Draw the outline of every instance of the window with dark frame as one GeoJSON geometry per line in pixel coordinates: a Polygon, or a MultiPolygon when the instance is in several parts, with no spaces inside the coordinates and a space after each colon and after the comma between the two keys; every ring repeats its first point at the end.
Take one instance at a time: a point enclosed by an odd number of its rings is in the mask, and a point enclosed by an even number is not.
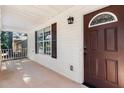
{"type": "Polygon", "coordinates": [[[42,29],[38,31],[37,30],[37,35],[34,36],[38,36],[36,38],[36,45],[37,43],[36,48],[37,46],[36,50],[38,54],[44,54],[51,55],[51,27],[49,26],[47,27],[42,29]]]}
{"type": "Polygon", "coordinates": [[[50,25],[52,26],[49,26],[40,30],[36,31],[35,32],[35,53],[38,54],[42,54],[51,55],[52,58],[57,58],[57,23],[53,23],[53,24],[50,25]]]}

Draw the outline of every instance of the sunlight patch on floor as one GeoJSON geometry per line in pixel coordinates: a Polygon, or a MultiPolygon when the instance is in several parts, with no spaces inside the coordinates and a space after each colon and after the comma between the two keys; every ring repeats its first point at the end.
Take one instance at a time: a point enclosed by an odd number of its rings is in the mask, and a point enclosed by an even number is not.
{"type": "Polygon", "coordinates": [[[22,64],[20,63],[14,63],[19,66],[22,64]]]}
{"type": "Polygon", "coordinates": [[[31,76],[27,74],[24,74],[23,76],[23,80],[27,85],[31,80],[31,76]]]}
{"type": "Polygon", "coordinates": [[[20,66],[15,68],[18,70],[22,70],[24,68],[20,66]]]}
{"type": "Polygon", "coordinates": [[[27,61],[21,61],[23,63],[27,61]]]}
{"type": "Polygon", "coordinates": [[[4,71],[2,70],[7,70],[7,66],[6,63],[2,63],[1,70],[4,71]]]}
{"type": "Polygon", "coordinates": [[[20,61],[23,63],[31,61],[28,59],[20,61]]]}
{"type": "Polygon", "coordinates": [[[8,61],[7,64],[8,66],[10,63],[10,61],[8,61]]]}

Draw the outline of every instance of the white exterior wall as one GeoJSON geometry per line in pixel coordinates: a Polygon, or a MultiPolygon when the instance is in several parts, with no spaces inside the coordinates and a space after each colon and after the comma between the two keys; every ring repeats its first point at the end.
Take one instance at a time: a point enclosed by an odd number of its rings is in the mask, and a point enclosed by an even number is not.
{"type": "Polygon", "coordinates": [[[28,54],[29,58],[43,65],[48,68],[52,69],[52,70],[65,76],[79,83],[82,83],[84,80],[84,74],[83,53],[83,15],[85,14],[101,8],[106,6],[75,6],[71,8],[62,13],[55,17],[50,20],[44,24],[41,24],[43,25],[37,27],[31,31],[28,35],[28,54]],[[39,29],[43,27],[49,26],[50,24],[54,23],[57,22],[57,59],[55,59],[48,55],[39,54],[35,54],[35,35],[34,31],[39,29]],[[67,23],[67,19],[69,16],[73,16],[74,18],[74,24],[69,24],[67,23]],[[74,71],[70,71],[70,65],[73,65],[74,67],[74,71]]]}

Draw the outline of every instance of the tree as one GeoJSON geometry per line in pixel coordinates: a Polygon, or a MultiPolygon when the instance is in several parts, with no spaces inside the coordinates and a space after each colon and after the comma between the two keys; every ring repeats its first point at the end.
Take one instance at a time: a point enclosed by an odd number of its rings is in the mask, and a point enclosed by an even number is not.
{"type": "Polygon", "coordinates": [[[2,31],[1,34],[1,49],[8,49],[9,47],[9,43],[8,45],[9,41],[9,33],[7,32],[2,31]]]}

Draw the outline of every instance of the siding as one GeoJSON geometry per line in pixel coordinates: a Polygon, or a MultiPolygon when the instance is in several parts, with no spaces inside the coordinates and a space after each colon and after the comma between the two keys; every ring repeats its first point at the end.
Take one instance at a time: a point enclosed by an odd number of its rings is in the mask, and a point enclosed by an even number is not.
{"type": "Polygon", "coordinates": [[[83,64],[83,15],[87,13],[91,12],[94,10],[100,9],[101,7],[105,7],[103,6],[76,6],[72,8],[67,10],[64,12],[53,18],[41,26],[36,27],[36,29],[33,29],[28,35],[28,41],[29,53],[28,51],[29,57],[30,59],[34,60],[39,63],[61,74],[77,82],[81,83],[84,81],[83,64]],[[40,28],[41,27],[45,27],[50,25],[56,22],[57,22],[57,59],[52,58],[51,56],[39,54],[35,54],[35,42],[34,31],[40,28]],[[69,24],[67,23],[67,19],[69,16],[73,16],[74,18],[74,24],[69,24]],[[70,71],[70,65],[73,65],[74,67],[74,71],[70,71]]]}

